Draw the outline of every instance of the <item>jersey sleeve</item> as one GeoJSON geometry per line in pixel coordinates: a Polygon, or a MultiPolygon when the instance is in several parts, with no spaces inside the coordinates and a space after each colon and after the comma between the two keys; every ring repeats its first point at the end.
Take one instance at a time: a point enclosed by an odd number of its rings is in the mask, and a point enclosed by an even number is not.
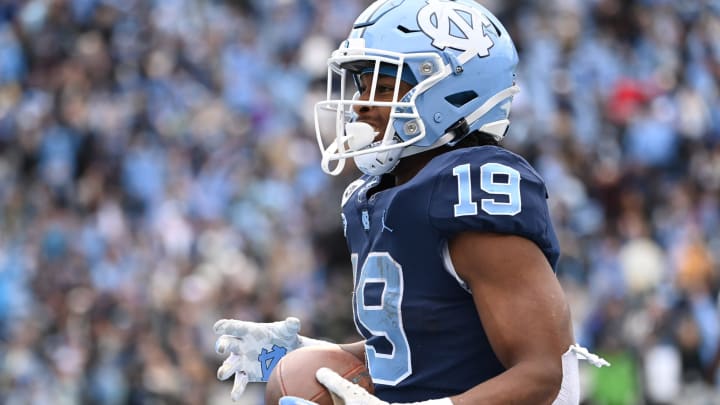
{"type": "Polygon", "coordinates": [[[523,158],[505,149],[494,147],[482,147],[456,151],[444,158],[435,169],[435,182],[428,206],[430,221],[434,228],[447,240],[460,233],[470,231],[517,235],[533,241],[541,248],[553,267],[557,261],[558,245],[547,206],[547,193],[545,185],[541,177],[523,158]]]}

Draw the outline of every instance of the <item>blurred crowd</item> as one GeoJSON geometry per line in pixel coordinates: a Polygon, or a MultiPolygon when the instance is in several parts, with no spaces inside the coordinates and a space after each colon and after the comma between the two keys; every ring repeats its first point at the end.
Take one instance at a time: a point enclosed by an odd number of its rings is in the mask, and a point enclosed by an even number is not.
{"type": "MultiPolygon", "coordinates": [[[[339,342],[356,340],[350,309],[351,272],[339,216],[340,194],[356,173],[350,169],[336,179],[321,172],[312,124],[312,106],[324,93],[327,55],[343,38],[368,0],[0,0],[0,404],[229,404],[230,383],[214,379],[222,357],[214,353],[213,323],[221,317],[270,322],[293,314],[303,321],[302,333],[339,342]]],[[[482,1],[505,22],[513,36],[521,56],[511,129],[504,146],[527,157],[547,181],[551,208],[563,252],[557,271],[570,300],[578,341],[613,362],[611,369],[581,369],[586,404],[720,404],[720,308],[720,2],[715,0],[596,0],[482,1]]],[[[254,385],[243,399],[248,404],[262,404],[262,385],[254,385]]]]}

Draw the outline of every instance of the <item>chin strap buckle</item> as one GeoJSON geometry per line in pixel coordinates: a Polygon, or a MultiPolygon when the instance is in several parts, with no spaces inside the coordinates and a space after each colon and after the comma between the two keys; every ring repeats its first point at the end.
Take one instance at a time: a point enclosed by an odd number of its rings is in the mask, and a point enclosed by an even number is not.
{"type": "Polygon", "coordinates": [[[446,143],[451,147],[455,145],[466,136],[469,134],[469,126],[466,120],[462,118],[446,130],[446,134],[453,134],[454,136],[452,140],[446,143]]]}

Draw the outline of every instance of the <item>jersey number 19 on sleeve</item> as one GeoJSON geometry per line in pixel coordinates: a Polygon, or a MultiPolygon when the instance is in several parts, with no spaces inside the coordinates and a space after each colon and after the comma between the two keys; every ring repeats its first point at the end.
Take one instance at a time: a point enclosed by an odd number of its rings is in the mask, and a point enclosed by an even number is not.
{"type": "MultiPolygon", "coordinates": [[[[498,197],[482,199],[480,203],[483,211],[491,215],[503,215],[512,216],[521,212],[520,173],[511,167],[497,163],[486,163],[480,167],[480,188],[487,193],[498,197]],[[500,196],[505,196],[501,201],[500,196]]],[[[471,164],[463,164],[453,168],[453,175],[458,179],[458,203],[454,205],[454,217],[478,215],[477,203],[473,199],[473,188],[471,168],[471,164]]]]}
{"type": "MultiPolygon", "coordinates": [[[[410,350],[409,344],[402,324],[401,308],[404,284],[403,280],[402,267],[386,252],[371,252],[360,269],[360,274],[355,287],[355,307],[357,319],[364,329],[376,337],[384,338],[391,345],[391,350],[383,349],[373,345],[371,340],[366,341],[366,355],[371,376],[374,382],[389,385],[395,385],[407,378],[412,372],[410,350]],[[381,287],[380,297],[374,297],[372,302],[368,302],[366,296],[373,287],[381,287]]],[[[353,273],[357,271],[358,260],[357,255],[352,255],[353,273]]]]}

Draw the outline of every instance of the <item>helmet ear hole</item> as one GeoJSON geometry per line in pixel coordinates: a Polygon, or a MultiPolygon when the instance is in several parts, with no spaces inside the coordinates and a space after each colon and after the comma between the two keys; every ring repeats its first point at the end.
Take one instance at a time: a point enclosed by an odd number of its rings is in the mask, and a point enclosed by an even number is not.
{"type": "Polygon", "coordinates": [[[472,101],[478,97],[478,95],[475,91],[469,90],[471,91],[465,91],[453,94],[445,97],[445,100],[457,108],[459,108],[472,101]]]}

